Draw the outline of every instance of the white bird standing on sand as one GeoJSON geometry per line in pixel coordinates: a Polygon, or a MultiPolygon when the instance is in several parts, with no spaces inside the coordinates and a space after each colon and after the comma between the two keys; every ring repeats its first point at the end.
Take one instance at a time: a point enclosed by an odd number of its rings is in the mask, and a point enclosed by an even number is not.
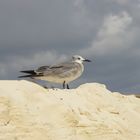
{"type": "Polygon", "coordinates": [[[74,55],[71,60],[63,63],[58,64],[51,66],[44,66],[37,68],[39,69],[33,70],[28,70],[22,71],[20,72],[26,73],[29,75],[19,76],[19,78],[31,77],[30,78],[43,80],[55,83],[59,83],[63,84],[63,86],[64,90],[66,85],[68,90],[69,88],[68,82],[69,83],[74,80],[81,76],[84,70],[84,66],[83,63],[84,61],[88,62],[92,62],[91,61],[82,57],[78,55],[74,55]]]}

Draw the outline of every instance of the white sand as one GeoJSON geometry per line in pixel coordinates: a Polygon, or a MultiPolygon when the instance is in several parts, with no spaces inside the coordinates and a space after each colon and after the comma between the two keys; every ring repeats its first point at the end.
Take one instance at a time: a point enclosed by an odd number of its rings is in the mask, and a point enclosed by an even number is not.
{"type": "Polygon", "coordinates": [[[125,96],[118,93],[113,93],[106,89],[104,85],[96,83],[85,84],[76,89],[66,90],[59,90],[61,89],[53,90],[48,90],[43,88],[37,84],[22,80],[23,81],[0,81],[0,140],[140,140],[140,99],[133,96],[125,96]]]}

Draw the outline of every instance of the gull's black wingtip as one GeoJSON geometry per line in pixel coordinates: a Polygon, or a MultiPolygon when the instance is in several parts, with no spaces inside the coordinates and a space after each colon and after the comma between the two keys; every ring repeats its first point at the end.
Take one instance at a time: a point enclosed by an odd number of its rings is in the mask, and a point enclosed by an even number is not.
{"type": "Polygon", "coordinates": [[[21,71],[19,72],[30,74],[35,74],[35,71],[33,70],[23,70],[25,71],[21,71]]]}

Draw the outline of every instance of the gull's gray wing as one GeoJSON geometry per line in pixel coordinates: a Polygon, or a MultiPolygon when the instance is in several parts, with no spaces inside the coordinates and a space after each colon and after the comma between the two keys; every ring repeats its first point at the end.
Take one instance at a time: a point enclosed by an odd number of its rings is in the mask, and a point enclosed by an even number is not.
{"type": "Polygon", "coordinates": [[[45,76],[50,75],[54,75],[52,76],[58,75],[62,77],[65,77],[71,75],[69,74],[74,74],[78,72],[80,69],[81,71],[81,65],[77,63],[73,62],[67,62],[63,63],[56,65],[51,66],[46,69],[43,73],[45,76]]]}
{"type": "Polygon", "coordinates": [[[42,66],[35,70],[34,72],[37,74],[42,74],[48,71],[48,72],[52,70],[53,69],[57,69],[63,67],[61,66],[55,65],[53,66],[42,66]]]}
{"type": "Polygon", "coordinates": [[[45,72],[43,71],[45,71],[51,66],[43,66],[39,67],[37,70],[34,71],[38,74],[41,74],[45,72]]]}

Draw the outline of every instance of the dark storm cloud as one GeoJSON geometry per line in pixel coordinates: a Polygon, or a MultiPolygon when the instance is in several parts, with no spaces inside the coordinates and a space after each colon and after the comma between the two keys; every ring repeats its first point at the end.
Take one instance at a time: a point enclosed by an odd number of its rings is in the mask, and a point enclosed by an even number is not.
{"type": "Polygon", "coordinates": [[[140,77],[139,72],[140,68],[139,64],[140,54],[139,40],[140,32],[139,26],[140,18],[139,14],[140,8],[140,2],[137,0],[108,0],[104,1],[96,0],[73,0],[69,1],[61,0],[39,0],[41,1],[33,0],[8,0],[4,1],[0,1],[0,79],[16,79],[19,70],[27,68],[33,68],[40,65],[55,63],[55,60],[59,61],[63,61],[74,54],[81,54],[90,58],[93,59],[93,63],[86,66],[84,76],[74,83],[73,86],[86,82],[100,82],[108,85],[111,90],[126,92],[140,92],[139,82],[140,84],[140,77]]]}
{"type": "Polygon", "coordinates": [[[25,42],[25,48],[27,44],[35,47],[39,46],[48,45],[52,42],[55,44],[63,42],[68,42],[80,40],[85,38],[88,34],[88,27],[84,27],[84,19],[79,25],[79,21],[77,21],[76,13],[76,9],[73,4],[74,3],[62,0],[56,1],[58,0],[52,1],[37,1],[31,0],[19,1],[15,0],[11,2],[4,2],[4,1],[0,3],[1,7],[0,9],[1,23],[1,28],[0,26],[1,32],[0,36],[1,40],[1,44],[8,46],[13,45],[12,48],[15,45],[19,47],[23,45],[25,42]],[[80,29],[83,28],[82,30],[80,29]]]}

